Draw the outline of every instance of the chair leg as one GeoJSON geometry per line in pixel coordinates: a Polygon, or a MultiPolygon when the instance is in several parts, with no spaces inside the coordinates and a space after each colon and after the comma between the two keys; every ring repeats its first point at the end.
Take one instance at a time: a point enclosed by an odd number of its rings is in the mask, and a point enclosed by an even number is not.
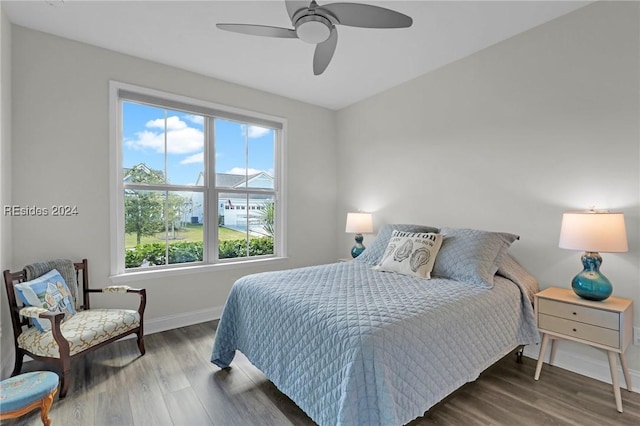
{"type": "Polygon", "coordinates": [[[11,375],[12,377],[17,375],[20,374],[22,367],[24,354],[21,350],[16,348],[15,355],[14,369],[11,375]]]}
{"type": "Polygon", "coordinates": [[[144,337],[143,332],[144,331],[140,330],[136,333],[137,335],[137,344],[141,355],[144,355],[146,351],[145,352],[144,337]]]}
{"type": "Polygon", "coordinates": [[[70,370],[71,372],[70,362],[69,358],[60,359],[60,375],[59,373],[60,381],[60,388],[59,399],[65,398],[67,393],[69,385],[70,379],[70,370]]]}
{"type": "Polygon", "coordinates": [[[69,371],[64,372],[64,371],[60,373],[60,389],[59,398],[61,399],[65,398],[68,390],[69,384],[69,371]]]}
{"type": "Polygon", "coordinates": [[[51,420],[48,415],[54,399],[57,389],[56,389],[42,400],[41,415],[41,420],[44,426],[51,426],[51,420]]]}

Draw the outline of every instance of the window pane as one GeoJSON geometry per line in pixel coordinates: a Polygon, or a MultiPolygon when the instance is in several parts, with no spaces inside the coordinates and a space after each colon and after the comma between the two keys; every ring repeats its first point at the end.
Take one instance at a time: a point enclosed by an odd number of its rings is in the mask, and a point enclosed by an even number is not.
{"type": "Polygon", "coordinates": [[[243,257],[247,257],[247,240],[248,236],[247,221],[247,198],[246,194],[229,193],[220,193],[218,198],[219,216],[218,222],[219,258],[222,259],[243,257]]]}
{"type": "Polygon", "coordinates": [[[246,188],[247,160],[246,152],[247,148],[246,142],[247,130],[247,126],[242,123],[217,118],[214,121],[214,132],[216,155],[216,186],[227,188],[246,188]]]}
{"type": "Polygon", "coordinates": [[[169,183],[179,185],[193,185],[204,186],[204,181],[202,174],[204,170],[204,148],[205,144],[204,123],[204,117],[175,111],[167,111],[167,175],[169,183]]]}
{"type": "Polygon", "coordinates": [[[165,222],[163,213],[165,196],[163,191],[150,191],[125,189],[125,268],[165,264],[165,249],[163,241],[158,235],[162,236],[165,229],[165,222]]]}
{"type": "Polygon", "coordinates": [[[275,215],[275,201],[273,195],[250,194],[248,203],[249,211],[248,217],[249,231],[249,256],[274,255],[274,241],[276,220],[275,215]]]}
{"type": "Polygon", "coordinates": [[[249,174],[248,183],[248,187],[255,188],[274,189],[274,184],[273,179],[275,167],[275,148],[274,146],[275,130],[251,125],[248,128],[248,170],[249,174]]]}
{"type": "Polygon", "coordinates": [[[188,192],[125,190],[125,267],[129,268],[190,262],[203,261],[203,224],[198,221],[198,214],[202,214],[198,206],[202,194],[188,192]]]}
{"type": "Polygon", "coordinates": [[[273,195],[220,193],[218,202],[219,210],[219,258],[222,259],[271,255],[275,254],[273,241],[275,230],[275,205],[273,195]]]}
{"type": "Polygon", "coordinates": [[[168,254],[167,264],[174,264],[203,261],[203,231],[204,225],[198,221],[202,214],[202,206],[198,207],[199,201],[198,201],[202,194],[190,192],[177,192],[169,191],[165,208],[166,230],[162,236],[168,245],[167,256],[168,254]]]}
{"type": "Polygon", "coordinates": [[[125,182],[160,183],[167,183],[179,185],[194,185],[203,186],[205,136],[204,131],[204,117],[130,102],[123,102],[123,162],[125,182]]]}
{"type": "Polygon", "coordinates": [[[125,182],[165,183],[165,141],[164,122],[166,113],[164,109],[130,102],[123,102],[122,111],[122,135],[123,173],[125,182]]]}

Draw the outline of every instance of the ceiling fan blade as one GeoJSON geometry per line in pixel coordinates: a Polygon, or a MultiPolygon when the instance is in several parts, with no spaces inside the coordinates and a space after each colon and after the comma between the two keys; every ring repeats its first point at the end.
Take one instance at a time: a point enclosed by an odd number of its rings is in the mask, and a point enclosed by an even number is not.
{"type": "Polygon", "coordinates": [[[285,4],[290,18],[292,21],[296,12],[301,9],[308,8],[310,4],[310,2],[308,1],[290,0],[285,0],[285,4]]]}
{"type": "Polygon", "coordinates": [[[314,75],[319,75],[323,73],[329,64],[334,54],[336,48],[337,42],[338,37],[336,28],[334,26],[331,31],[330,37],[325,41],[316,45],[313,61],[313,67],[314,75]]]}
{"type": "Polygon", "coordinates": [[[228,31],[244,34],[260,36],[283,38],[298,38],[295,30],[285,28],[269,26],[246,24],[228,24],[220,23],[216,24],[217,28],[228,31]]]}
{"type": "Polygon", "coordinates": [[[333,3],[319,7],[327,10],[337,17],[340,24],[349,26],[367,28],[403,28],[410,27],[413,22],[412,18],[401,13],[388,9],[372,5],[352,3],[333,3]]]}

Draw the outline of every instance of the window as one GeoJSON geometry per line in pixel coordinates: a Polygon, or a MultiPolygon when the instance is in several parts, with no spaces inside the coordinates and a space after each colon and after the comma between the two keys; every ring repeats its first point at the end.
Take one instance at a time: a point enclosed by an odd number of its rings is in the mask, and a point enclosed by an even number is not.
{"type": "Polygon", "coordinates": [[[112,125],[112,199],[114,215],[112,222],[112,273],[116,275],[128,272],[265,259],[284,256],[283,184],[280,172],[284,121],[276,118],[220,106],[201,101],[119,83],[111,82],[112,125]]]}

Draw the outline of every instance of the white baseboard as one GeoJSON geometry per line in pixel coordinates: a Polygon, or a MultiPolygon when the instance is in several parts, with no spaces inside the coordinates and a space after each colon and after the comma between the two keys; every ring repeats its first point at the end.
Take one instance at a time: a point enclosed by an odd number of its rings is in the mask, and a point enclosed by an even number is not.
{"type": "MultiPolygon", "coordinates": [[[[554,366],[568,370],[609,384],[612,383],[608,360],[605,351],[601,351],[594,348],[594,351],[602,352],[602,360],[563,350],[561,342],[559,342],[554,362],[554,366]]],[[[640,371],[629,369],[632,385],[632,392],[640,393],[640,371]]],[[[529,345],[525,347],[524,355],[537,360],[540,347],[539,345],[529,345]]],[[[626,385],[622,371],[618,360],[618,374],[620,386],[626,389],[626,385]]],[[[545,355],[545,364],[548,360],[550,347],[545,355]]],[[[541,374],[541,380],[545,372],[545,367],[543,366],[541,374]]]]}
{"type": "Polygon", "coordinates": [[[201,310],[184,313],[157,318],[144,321],[144,334],[146,335],[178,328],[192,325],[217,319],[221,317],[223,306],[218,306],[201,310]]]}

